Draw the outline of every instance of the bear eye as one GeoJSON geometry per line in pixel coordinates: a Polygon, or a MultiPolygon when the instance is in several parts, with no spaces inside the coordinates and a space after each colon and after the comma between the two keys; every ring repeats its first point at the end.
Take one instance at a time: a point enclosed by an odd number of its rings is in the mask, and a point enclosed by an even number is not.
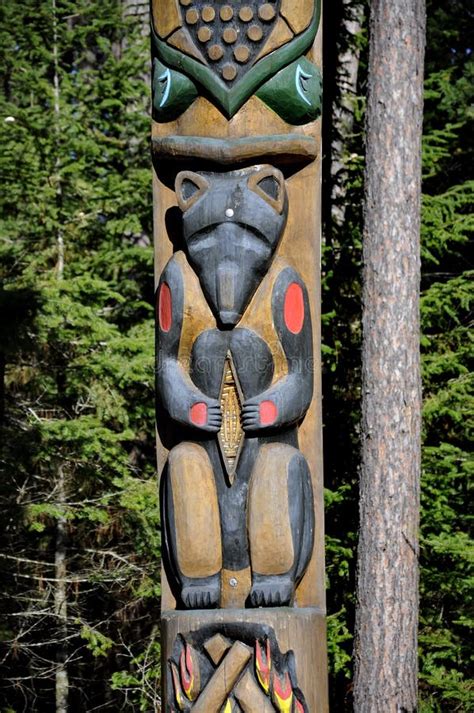
{"type": "Polygon", "coordinates": [[[200,174],[189,171],[182,171],[176,176],[175,189],[179,206],[183,212],[188,211],[209,188],[209,182],[200,174]]]}
{"type": "Polygon", "coordinates": [[[284,178],[282,174],[278,169],[271,167],[266,167],[252,174],[248,179],[248,187],[256,193],[281,215],[283,211],[285,200],[286,191],[284,178]]]}
{"type": "Polygon", "coordinates": [[[277,180],[274,176],[267,176],[258,182],[258,187],[266,193],[270,197],[277,201],[279,198],[281,190],[281,186],[277,180]]]}

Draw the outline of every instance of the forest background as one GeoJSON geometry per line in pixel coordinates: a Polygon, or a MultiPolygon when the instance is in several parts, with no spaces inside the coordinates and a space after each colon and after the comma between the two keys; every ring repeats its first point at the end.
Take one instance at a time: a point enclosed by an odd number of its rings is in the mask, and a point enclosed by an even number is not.
{"type": "MultiPolygon", "coordinates": [[[[160,542],[154,450],[153,294],[148,8],[142,0],[3,0],[0,9],[0,206],[0,505],[3,519],[0,534],[0,713],[57,711],[58,684],[67,695],[69,711],[159,711],[159,572],[160,542]]],[[[472,203],[474,61],[473,6],[464,0],[428,1],[428,23],[423,168],[421,343],[423,362],[424,411],[421,534],[420,713],[474,710],[474,687],[469,677],[473,552],[468,501],[473,416],[472,337],[469,333],[473,274],[467,243],[473,230],[472,203]]],[[[367,2],[331,0],[324,10],[325,61],[323,220],[323,352],[325,473],[331,712],[351,710],[351,654],[354,611],[355,544],[357,540],[360,394],[360,285],[364,151],[364,113],[367,76],[367,2]]]]}

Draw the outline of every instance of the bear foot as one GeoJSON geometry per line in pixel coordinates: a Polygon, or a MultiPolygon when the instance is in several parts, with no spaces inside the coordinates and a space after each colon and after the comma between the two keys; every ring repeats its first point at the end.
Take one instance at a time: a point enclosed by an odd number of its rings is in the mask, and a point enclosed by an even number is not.
{"type": "Polygon", "coordinates": [[[187,584],[182,588],[181,597],[183,603],[186,609],[204,609],[215,608],[219,605],[220,597],[220,575],[194,581],[189,580],[187,584]]]}
{"type": "Polygon", "coordinates": [[[276,576],[278,575],[268,576],[254,574],[252,588],[250,594],[250,602],[253,607],[269,607],[286,606],[290,604],[294,591],[294,583],[292,577],[288,575],[276,576]]]}

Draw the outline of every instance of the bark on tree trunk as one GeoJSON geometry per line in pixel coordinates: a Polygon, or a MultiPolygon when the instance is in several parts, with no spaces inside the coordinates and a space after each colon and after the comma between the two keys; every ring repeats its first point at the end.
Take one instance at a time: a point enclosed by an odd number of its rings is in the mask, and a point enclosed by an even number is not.
{"type": "Polygon", "coordinates": [[[363,380],[362,464],[361,470],[355,656],[354,707],[355,713],[415,711],[417,699],[418,546],[421,400],[419,357],[419,234],[423,74],[425,23],[424,0],[373,0],[371,7],[364,249],[363,380]]]}
{"type": "MultiPolygon", "coordinates": [[[[67,662],[67,556],[66,531],[67,525],[66,518],[62,516],[57,519],[55,549],[55,572],[54,609],[56,617],[58,630],[58,642],[56,652],[55,696],[56,713],[68,713],[69,680],[67,662]]],[[[52,0],[53,26],[53,53],[54,69],[53,84],[55,125],[56,137],[60,135],[60,89],[58,35],[58,21],[56,0],[52,0]]],[[[56,268],[58,281],[64,278],[65,255],[65,249],[63,232],[60,227],[57,231],[57,259],[56,268]]],[[[56,201],[59,211],[62,203],[62,193],[60,153],[59,146],[55,164],[56,176],[56,201]]],[[[58,470],[57,493],[57,501],[60,507],[66,503],[65,481],[64,468],[60,465],[58,470]]]]}
{"type": "Polygon", "coordinates": [[[4,353],[0,351],[0,425],[2,425],[4,421],[5,417],[5,385],[6,363],[6,358],[4,353]]]}
{"type": "Polygon", "coordinates": [[[332,120],[336,135],[331,146],[331,172],[333,189],[331,199],[332,220],[341,227],[345,222],[347,182],[348,178],[346,144],[347,140],[353,131],[354,121],[354,101],[357,94],[357,89],[360,55],[360,49],[355,43],[348,40],[349,36],[353,38],[360,34],[366,10],[365,4],[355,4],[350,0],[343,0],[345,18],[342,22],[342,31],[345,41],[345,48],[338,53],[337,64],[337,80],[341,93],[340,102],[334,106],[332,120]]]}
{"type": "MultiPolygon", "coordinates": [[[[55,555],[55,574],[54,609],[56,617],[58,633],[58,642],[56,652],[56,674],[55,678],[56,700],[56,713],[67,713],[68,709],[69,681],[67,665],[67,637],[68,633],[67,622],[67,527],[66,518],[62,516],[57,519],[56,530],[55,555]]],[[[60,465],[58,474],[57,491],[57,502],[59,506],[64,505],[66,501],[65,480],[64,470],[60,465]]]]}

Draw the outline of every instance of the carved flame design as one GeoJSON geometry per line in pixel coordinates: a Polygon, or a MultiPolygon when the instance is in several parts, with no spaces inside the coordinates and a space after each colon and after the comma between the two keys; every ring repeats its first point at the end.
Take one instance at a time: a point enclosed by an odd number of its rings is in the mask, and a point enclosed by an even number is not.
{"type": "Polygon", "coordinates": [[[175,700],[179,710],[184,712],[185,708],[185,703],[181,686],[180,681],[178,670],[175,664],[171,660],[171,670],[174,690],[175,700]]]}
{"type": "Polygon", "coordinates": [[[273,696],[277,709],[281,713],[292,713],[293,693],[291,681],[288,672],[283,675],[283,680],[277,675],[274,676],[273,696]]]}
{"type": "Polygon", "coordinates": [[[305,713],[304,708],[302,704],[299,700],[295,699],[295,709],[296,713],[305,713]]]}
{"type": "Polygon", "coordinates": [[[270,687],[272,663],[270,645],[269,639],[266,639],[265,645],[265,649],[261,646],[259,641],[256,641],[256,648],[255,661],[257,677],[262,687],[267,694],[270,687]]]}
{"type": "Polygon", "coordinates": [[[236,713],[243,710],[272,710],[282,713],[304,713],[308,710],[301,692],[290,675],[292,652],[283,656],[276,643],[272,650],[272,639],[265,631],[261,631],[260,639],[254,640],[253,645],[229,639],[220,634],[213,636],[204,643],[189,642],[180,634],[173,657],[169,661],[171,677],[167,710],[183,713],[189,713],[196,709],[217,713],[236,713]],[[205,651],[208,662],[204,667],[202,657],[205,651]],[[209,660],[214,666],[209,668],[209,660]]]}
{"type": "Polygon", "coordinates": [[[220,398],[222,415],[222,423],[218,438],[219,443],[229,479],[232,485],[234,479],[244,435],[244,432],[241,426],[241,408],[242,398],[240,385],[235,370],[230,352],[228,352],[225,362],[220,398]]]}
{"type": "Polygon", "coordinates": [[[196,684],[196,674],[193,660],[191,647],[186,643],[180,655],[180,672],[182,685],[185,695],[190,701],[194,701],[199,692],[198,686],[196,684]]]}

